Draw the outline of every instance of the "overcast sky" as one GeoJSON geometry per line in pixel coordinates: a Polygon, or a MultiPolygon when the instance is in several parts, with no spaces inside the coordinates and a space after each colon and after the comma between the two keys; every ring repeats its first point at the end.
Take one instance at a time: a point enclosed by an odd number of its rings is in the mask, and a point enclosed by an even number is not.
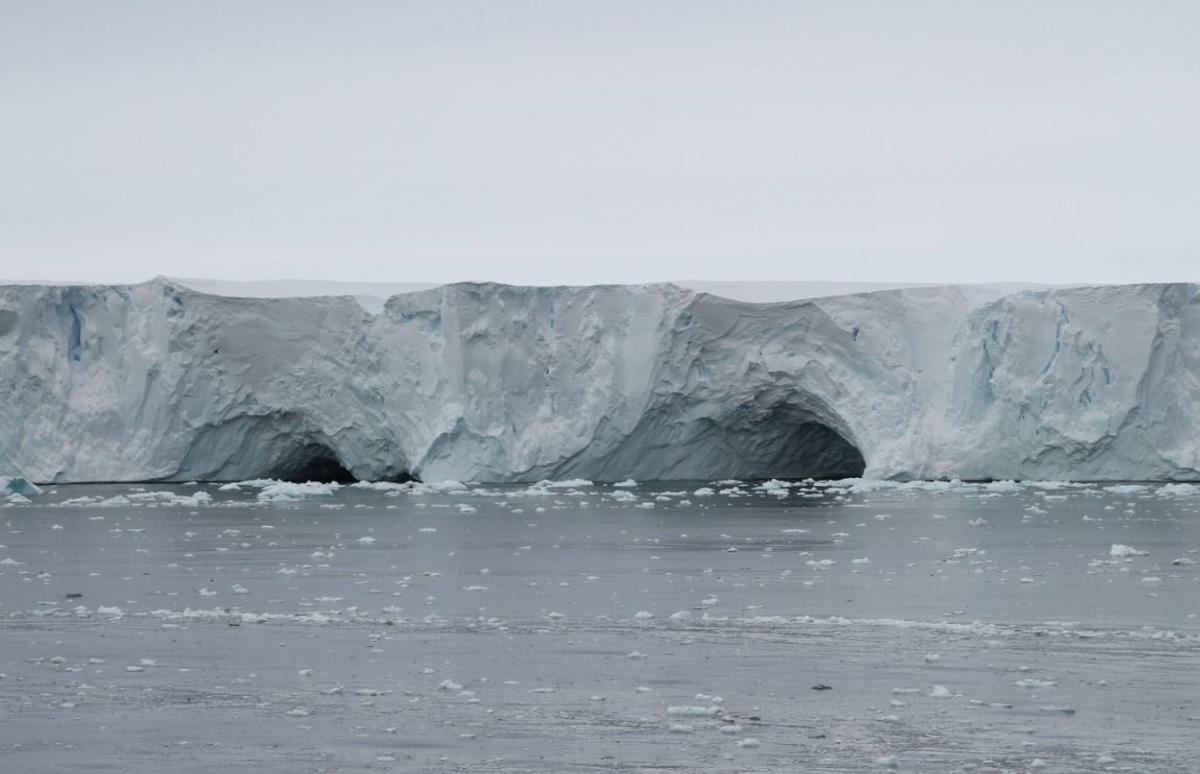
{"type": "Polygon", "coordinates": [[[616,0],[361,2],[0,0],[0,277],[133,282],[160,274],[238,279],[293,278],[574,283],[701,279],[1108,282],[1200,278],[1200,2],[932,2],[616,0]]]}

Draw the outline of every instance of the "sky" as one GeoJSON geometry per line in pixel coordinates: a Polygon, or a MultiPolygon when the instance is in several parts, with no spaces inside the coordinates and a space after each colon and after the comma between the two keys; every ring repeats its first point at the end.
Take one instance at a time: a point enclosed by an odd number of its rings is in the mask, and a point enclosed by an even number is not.
{"type": "Polygon", "coordinates": [[[0,0],[0,278],[132,283],[158,275],[244,280],[278,278],[439,282],[482,279],[530,285],[699,280],[830,280],[1077,283],[1200,280],[1200,2],[1030,2],[601,0],[368,2],[0,0]]]}

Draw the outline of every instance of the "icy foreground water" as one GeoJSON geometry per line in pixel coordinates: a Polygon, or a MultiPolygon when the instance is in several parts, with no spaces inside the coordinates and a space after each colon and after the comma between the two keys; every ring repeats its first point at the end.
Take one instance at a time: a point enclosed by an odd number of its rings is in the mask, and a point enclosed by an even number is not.
{"type": "Polygon", "coordinates": [[[1078,485],[753,486],[692,482],[655,486],[472,487],[415,493],[396,488],[62,486],[0,510],[0,771],[263,772],[886,771],[1195,772],[1200,736],[1200,488],[1078,485]]]}

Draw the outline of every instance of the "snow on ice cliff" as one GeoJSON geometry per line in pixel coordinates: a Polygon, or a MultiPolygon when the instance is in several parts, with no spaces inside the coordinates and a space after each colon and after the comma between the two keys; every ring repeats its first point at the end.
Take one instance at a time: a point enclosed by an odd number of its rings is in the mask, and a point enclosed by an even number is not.
{"type": "Polygon", "coordinates": [[[503,481],[582,477],[600,481],[867,475],[880,478],[1200,479],[1200,304],[1196,285],[1149,285],[1010,292],[974,288],[924,287],[769,304],[745,303],[669,285],[536,288],[464,283],[391,296],[381,307],[348,297],[236,298],[203,294],[164,278],[136,286],[0,286],[0,472],[42,482],[336,477],[503,481]]]}

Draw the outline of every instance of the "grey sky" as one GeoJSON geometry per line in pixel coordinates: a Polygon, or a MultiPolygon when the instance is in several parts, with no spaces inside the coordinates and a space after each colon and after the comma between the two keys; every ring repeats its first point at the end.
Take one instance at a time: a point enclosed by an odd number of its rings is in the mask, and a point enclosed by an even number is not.
{"type": "Polygon", "coordinates": [[[247,279],[274,277],[442,281],[469,278],[532,283],[663,280],[676,278],[1096,282],[1200,278],[1200,2],[706,2],[698,1],[290,2],[0,0],[0,277],[131,282],[159,274],[247,279]]]}

